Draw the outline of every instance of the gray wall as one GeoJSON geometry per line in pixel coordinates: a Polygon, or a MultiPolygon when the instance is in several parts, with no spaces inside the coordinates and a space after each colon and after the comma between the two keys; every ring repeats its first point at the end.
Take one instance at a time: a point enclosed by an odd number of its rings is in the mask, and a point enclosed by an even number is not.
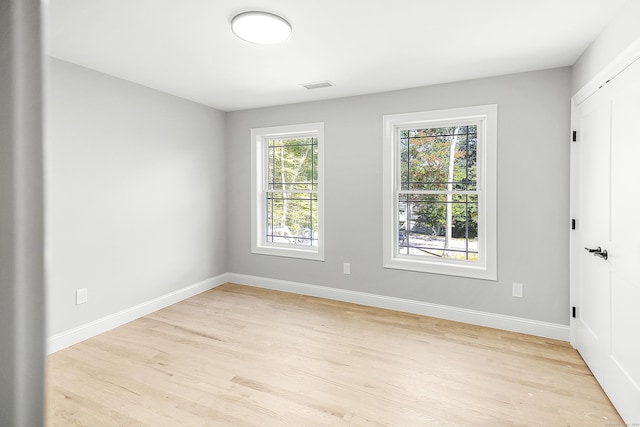
{"type": "Polygon", "coordinates": [[[45,313],[43,239],[42,110],[40,0],[0,0],[0,427],[41,427],[44,422],[45,313]]]}
{"type": "Polygon", "coordinates": [[[228,271],[232,272],[391,296],[569,325],[569,275],[568,242],[569,172],[570,68],[563,68],[355,97],[227,113],[227,204],[229,255],[228,271]],[[388,114],[486,104],[498,103],[498,282],[386,269],[382,268],[381,159],[382,116],[388,114]],[[250,128],[318,121],[325,122],[325,169],[326,261],[322,262],[250,254],[250,128]],[[511,297],[511,282],[524,283],[524,299],[511,297]],[[351,275],[342,275],[342,262],[351,262],[351,275]]]}
{"type": "Polygon", "coordinates": [[[224,113],[210,108],[52,58],[49,62],[47,139],[46,143],[48,302],[48,334],[53,335],[226,272],[225,223],[225,174],[224,113]],[[75,290],[88,287],[89,303],[75,306],[75,290]]]}
{"type": "Polygon", "coordinates": [[[640,17],[640,1],[636,0],[628,0],[623,6],[614,19],[610,22],[596,39],[585,51],[574,65],[572,71],[572,94],[574,94],[584,86],[593,78],[617,56],[621,53],[632,43],[640,37],[640,25],[638,25],[638,17],[640,17]]]}

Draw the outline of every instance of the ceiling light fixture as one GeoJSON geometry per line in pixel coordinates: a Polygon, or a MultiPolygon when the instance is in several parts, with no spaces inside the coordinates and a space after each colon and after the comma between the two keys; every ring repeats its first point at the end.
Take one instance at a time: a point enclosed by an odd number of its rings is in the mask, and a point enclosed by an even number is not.
{"type": "Polygon", "coordinates": [[[291,38],[292,32],[291,26],[286,20],[279,16],[268,12],[251,11],[241,13],[233,17],[231,21],[231,27],[234,34],[245,41],[258,44],[275,44],[284,42],[291,38]]]}

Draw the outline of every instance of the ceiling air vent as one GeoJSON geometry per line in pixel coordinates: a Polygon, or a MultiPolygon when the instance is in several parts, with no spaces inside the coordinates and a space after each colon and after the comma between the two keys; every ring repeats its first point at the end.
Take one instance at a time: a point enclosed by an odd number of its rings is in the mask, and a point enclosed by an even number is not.
{"type": "Polygon", "coordinates": [[[301,86],[303,86],[307,89],[310,90],[323,88],[335,86],[334,85],[331,81],[325,80],[327,81],[314,82],[310,83],[306,83],[301,86]]]}

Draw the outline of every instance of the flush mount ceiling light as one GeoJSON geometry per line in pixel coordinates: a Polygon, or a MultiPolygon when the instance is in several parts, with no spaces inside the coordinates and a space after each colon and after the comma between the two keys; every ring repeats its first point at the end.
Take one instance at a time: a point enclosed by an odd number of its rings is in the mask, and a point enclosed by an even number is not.
{"type": "Polygon", "coordinates": [[[245,41],[258,44],[274,44],[281,43],[288,40],[292,34],[292,29],[290,24],[280,16],[266,12],[253,11],[237,14],[231,21],[231,27],[234,34],[245,41]]]}

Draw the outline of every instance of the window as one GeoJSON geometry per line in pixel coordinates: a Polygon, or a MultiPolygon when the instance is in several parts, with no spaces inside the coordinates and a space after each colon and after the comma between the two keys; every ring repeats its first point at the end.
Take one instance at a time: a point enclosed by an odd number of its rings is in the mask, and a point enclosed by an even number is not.
{"type": "Polygon", "coordinates": [[[285,256],[318,260],[324,260],[323,217],[323,123],[308,124],[251,129],[252,151],[252,253],[285,256]]]}
{"type": "Polygon", "coordinates": [[[494,280],[497,280],[496,219],[496,159],[497,137],[497,105],[489,105],[454,109],[383,116],[384,172],[383,199],[384,267],[494,280]]]}

